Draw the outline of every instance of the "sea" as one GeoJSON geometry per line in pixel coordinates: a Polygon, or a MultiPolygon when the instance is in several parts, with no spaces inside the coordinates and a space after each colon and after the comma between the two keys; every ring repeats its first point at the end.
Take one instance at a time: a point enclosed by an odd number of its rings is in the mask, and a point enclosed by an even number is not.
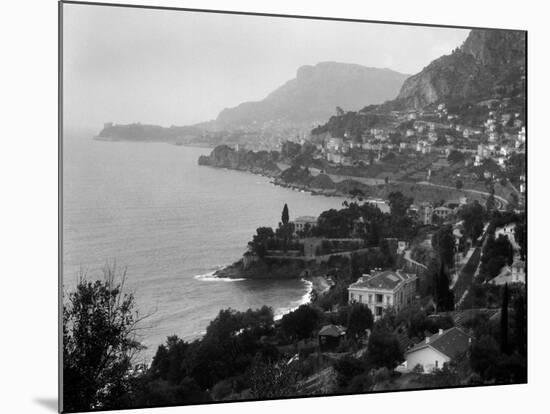
{"type": "Polygon", "coordinates": [[[162,143],[112,142],[93,140],[94,131],[65,131],[63,141],[63,235],[63,289],[67,294],[74,288],[81,274],[91,281],[102,277],[101,269],[107,264],[115,264],[119,272],[126,271],[126,289],[135,295],[136,306],[141,315],[149,315],[140,325],[137,338],[147,347],[141,354],[138,362],[150,362],[158,347],[172,334],[189,341],[200,337],[220,310],[227,308],[242,310],[269,305],[277,317],[309,300],[311,283],[305,280],[255,280],[221,279],[212,276],[215,271],[238,260],[246,250],[248,242],[259,226],[277,226],[284,204],[288,205],[291,219],[304,215],[316,216],[325,210],[342,206],[343,198],[318,196],[272,185],[269,178],[238,171],[199,166],[197,162],[200,155],[209,153],[212,149],[171,145],[162,143]]]}

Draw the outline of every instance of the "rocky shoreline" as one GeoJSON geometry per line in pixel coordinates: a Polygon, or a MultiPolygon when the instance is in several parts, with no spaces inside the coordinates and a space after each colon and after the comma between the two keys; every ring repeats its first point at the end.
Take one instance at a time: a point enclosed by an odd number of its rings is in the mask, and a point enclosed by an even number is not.
{"type": "Polygon", "coordinates": [[[229,279],[240,280],[244,279],[253,280],[276,279],[296,279],[304,281],[308,284],[308,292],[304,295],[304,299],[302,304],[311,303],[314,297],[318,297],[328,291],[329,291],[333,284],[331,280],[324,275],[315,275],[303,276],[304,268],[286,264],[277,264],[267,265],[264,263],[256,264],[248,269],[244,269],[242,259],[234,263],[214,272],[213,276],[221,279],[229,279]]]}
{"type": "Polygon", "coordinates": [[[345,198],[350,196],[342,191],[335,189],[329,189],[313,188],[305,184],[289,183],[284,181],[279,178],[275,178],[270,182],[274,185],[298,191],[307,192],[315,196],[338,197],[345,198]]]}

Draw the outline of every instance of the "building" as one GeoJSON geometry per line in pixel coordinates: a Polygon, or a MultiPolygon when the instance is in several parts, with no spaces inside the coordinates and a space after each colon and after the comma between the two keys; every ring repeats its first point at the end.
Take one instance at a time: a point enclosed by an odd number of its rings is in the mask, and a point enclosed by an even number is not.
{"type": "Polygon", "coordinates": [[[345,337],[346,333],[345,327],[338,325],[329,324],[322,327],[318,334],[319,344],[322,351],[333,350],[339,346],[341,339],[345,337]]]}
{"type": "Polygon", "coordinates": [[[293,223],[294,225],[294,229],[295,233],[300,232],[306,230],[306,228],[311,228],[317,225],[317,218],[312,216],[302,216],[297,218],[296,218],[293,223]]]}
{"type": "Polygon", "coordinates": [[[524,125],[518,133],[518,141],[521,141],[519,142],[524,143],[526,140],[526,132],[525,127],[524,125]]]}
{"type": "Polygon", "coordinates": [[[509,223],[502,227],[499,227],[495,229],[495,234],[494,232],[495,239],[502,235],[508,238],[508,239],[515,251],[519,251],[520,247],[515,238],[515,233],[516,223],[509,223]]]}
{"type": "Polygon", "coordinates": [[[341,164],[342,160],[342,158],[341,154],[337,153],[336,153],[331,152],[327,153],[327,161],[328,161],[335,164],[341,164]]]}
{"type": "Polygon", "coordinates": [[[416,366],[421,366],[424,372],[431,372],[436,369],[441,369],[445,363],[447,363],[458,356],[468,351],[472,341],[472,337],[457,327],[453,327],[444,331],[441,328],[438,333],[428,337],[405,352],[406,364],[407,371],[413,370],[416,366]]]}
{"type": "Polygon", "coordinates": [[[438,207],[433,210],[433,214],[438,218],[442,220],[446,220],[453,212],[454,211],[450,208],[442,206],[441,206],[439,207],[438,207]]]}
{"type": "Polygon", "coordinates": [[[327,150],[332,151],[340,151],[342,147],[344,142],[342,138],[341,138],[334,137],[329,139],[326,145],[327,150]]]}
{"type": "Polygon", "coordinates": [[[419,216],[419,220],[425,225],[431,225],[432,223],[433,214],[434,210],[432,205],[427,202],[423,202],[420,206],[418,214],[419,216]]]}
{"type": "Polygon", "coordinates": [[[525,283],[526,274],[525,271],[525,262],[521,260],[515,260],[512,265],[511,267],[512,277],[512,281],[515,282],[525,283]]]}
{"type": "Polygon", "coordinates": [[[348,156],[343,156],[341,157],[341,161],[340,163],[344,166],[351,166],[353,165],[353,161],[352,157],[348,156]]]}
{"type": "Polygon", "coordinates": [[[399,271],[383,271],[371,275],[365,274],[348,287],[349,303],[357,302],[368,305],[374,316],[375,320],[382,316],[385,309],[392,308],[398,310],[407,305],[411,304],[415,298],[417,287],[417,276],[399,271]]]}
{"type": "Polygon", "coordinates": [[[408,242],[404,241],[398,241],[397,252],[397,254],[403,254],[405,251],[409,246],[408,242]]]}
{"type": "Polygon", "coordinates": [[[507,284],[518,283],[525,284],[526,277],[525,270],[525,262],[520,260],[515,260],[511,266],[504,266],[498,276],[492,279],[489,283],[496,285],[502,285],[507,284]]]}

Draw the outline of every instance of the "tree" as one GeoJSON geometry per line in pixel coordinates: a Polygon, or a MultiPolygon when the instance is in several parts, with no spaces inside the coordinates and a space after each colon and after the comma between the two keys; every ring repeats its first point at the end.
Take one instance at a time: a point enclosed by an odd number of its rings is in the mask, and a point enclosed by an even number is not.
{"type": "Polygon", "coordinates": [[[496,202],[494,194],[494,191],[492,191],[486,201],[485,208],[488,215],[489,215],[495,211],[496,209],[496,202]]]}
{"type": "Polygon", "coordinates": [[[284,315],[281,321],[281,327],[284,333],[289,337],[293,339],[306,339],[312,336],[313,332],[317,330],[320,319],[319,311],[306,304],[299,307],[299,308],[289,313],[284,315]]]}
{"type": "Polygon", "coordinates": [[[182,370],[181,364],[185,357],[186,352],[189,348],[189,344],[180,339],[175,335],[168,337],[166,343],[159,346],[151,364],[149,372],[152,378],[165,380],[174,383],[178,383],[182,381],[186,374],[185,370],[182,370]]]}
{"type": "Polygon", "coordinates": [[[454,297],[453,293],[450,289],[449,284],[450,283],[445,264],[441,261],[439,272],[435,274],[436,279],[434,283],[434,300],[437,306],[437,312],[445,311],[449,311],[454,310],[454,297]]]}
{"type": "Polygon", "coordinates": [[[410,197],[406,197],[400,192],[391,192],[388,196],[388,200],[390,207],[391,215],[397,217],[401,217],[405,216],[410,206],[413,202],[413,199],[410,197]]]}
{"type": "Polygon", "coordinates": [[[253,398],[260,399],[276,398],[292,396],[296,396],[297,380],[297,373],[293,366],[287,364],[283,361],[276,363],[268,363],[261,361],[256,361],[252,368],[250,377],[251,391],[253,398]]]}
{"type": "Polygon", "coordinates": [[[503,354],[507,354],[509,349],[508,348],[508,305],[509,299],[508,284],[506,283],[503,289],[502,301],[500,319],[500,349],[503,354]]]}
{"type": "Polygon", "coordinates": [[[488,237],[484,247],[482,259],[481,258],[482,265],[480,271],[488,280],[497,275],[505,264],[511,265],[513,261],[514,251],[512,246],[507,236],[501,234],[496,240],[491,232],[488,237]]]}
{"type": "Polygon", "coordinates": [[[491,370],[498,364],[499,358],[501,358],[498,345],[491,335],[484,335],[473,344],[470,355],[470,361],[472,369],[476,372],[480,374],[482,378],[488,379],[492,376],[491,370]]]}
{"type": "Polygon", "coordinates": [[[403,359],[403,354],[396,336],[389,328],[381,324],[375,326],[369,340],[367,351],[367,361],[369,365],[375,368],[386,367],[392,371],[403,359]]]}
{"type": "Polygon", "coordinates": [[[357,198],[359,201],[363,201],[362,200],[365,195],[363,191],[357,188],[353,188],[349,193],[352,199],[353,199],[357,198]]]}
{"type": "Polygon", "coordinates": [[[281,218],[283,225],[287,225],[289,222],[289,212],[287,204],[285,203],[282,211],[282,215],[281,218]]]}
{"type": "Polygon", "coordinates": [[[383,261],[383,265],[382,267],[386,268],[391,267],[393,266],[395,262],[394,255],[390,246],[388,239],[382,239],[381,238],[379,247],[380,249],[380,254],[383,261]]]}
{"type": "Polygon", "coordinates": [[[433,248],[437,251],[442,262],[447,266],[452,266],[453,264],[455,245],[455,240],[451,226],[444,226],[439,229],[432,237],[432,244],[433,248]]]}
{"type": "Polygon", "coordinates": [[[373,325],[373,316],[371,310],[365,305],[361,303],[354,303],[351,307],[348,317],[347,324],[347,333],[356,339],[364,335],[366,329],[371,329],[373,325]]]}
{"type": "Polygon", "coordinates": [[[461,152],[456,150],[452,150],[449,154],[447,158],[448,161],[452,163],[464,162],[464,154],[461,152]]]}
{"type": "Polygon", "coordinates": [[[75,290],[68,295],[63,307],[63,411],[87,411],[100,408],[105,409],[121,408],[122,397],[130,392],[131,382],[128,374],[132,366],[133,359],[137,352],[144,348],[136,339],[136,326],[142,319],[135,308],[134,296],[124,291],[126,276],[126,270],[117,276],[116,265],[103,267],[103,280],[88,282],[82,274],[75,290]]]}
{"type": "Polygon", "coordinates": [[[256,235],[253,236],[253,240],[248,243],[253,252],[262,258],[265,256],[266,251],[270,246],[274,239],[275,234],[272,228],[268,227],[259,227],[256,231],[256,235]]]}
{"type": "Polygon", "coordinates": [[[473,203],[462,207],[459,214],[463,222],[464,229],[465,231],[465,235],[475,241],[482,234],[484,225],[483,222],[484,212],[483,207],[477,200],[473,203]]]}
{"type": "Polygon", "coordinates": [[[521,221],[517,223],[514,232],[514,236],[516,241],[520,247],[521,260],[525,260],[527,248],[527,227],[525,221],[525,217],[523,216],[521,221]]]}
{"type": "Polygon", "coordinates": [[[514,302],[514,337],[515,347],[518,353],[522,356],[526,356],[527,334],[527,319],[525,301],[525,297],[522,295],[518,295],[514,302]]]}
{"type": "Polygon", "coordinates": [[[350,237],[350,234],[353,227],[353,221],[356,217],[351,212],[349,208],[346,208],[341,210],[332,209],[324,211],[319,217],[317,225],[313,230],[314,234],[319,237],[338,238],[345,238],[350,237]]]}
{"type": "Polygon", "coordinates": [[[333,366],[337,374],[337,382],[340,388],[346,388],[350,383],[353,378],[362,374],[365,372],[366,368],[365,362],[363,360],[355,358],[349,355],[345,355],[344,357],[339,359],[335,361],[333,366]]]}

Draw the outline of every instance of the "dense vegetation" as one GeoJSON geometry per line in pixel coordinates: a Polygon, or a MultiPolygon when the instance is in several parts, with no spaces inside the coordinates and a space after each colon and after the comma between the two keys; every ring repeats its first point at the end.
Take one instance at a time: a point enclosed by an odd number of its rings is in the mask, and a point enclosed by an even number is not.
{"type": "MultiPolygon", "coordinates": [[[[283,206],[278,229],[259,227],[250,244],[251,250],[261,258],[272,248],[289,252],[298,247],[300,237],[358,238],[365,247],[349,256],[333,256],[326,263],[310,269],[328,276],[333,283],[326,292],[312,292],[311,302],[284,315],[281,320],[275,322],[272,309],[265,307],[243,311],[223,308],[209,324],[202,338],[187,343],[173,334],[157,349],[150,367],[135,367],[132,359],[142,348],[134,332],[142,319],[136,309],[133,296],[124,292],[124,274],[119,282],[114,268],[105,268],[104,280],[92,283],[83,279],[67,297],[63,311],[64,409],[68,411],[190,404],[203,402],[334,393],[369,392],[384,389],[401,389],[401,374],[394,369],[402,363],[407,347],[438,331],[455,325],[455,293],[450,288],[450,270],[454,265],[455,240],[452,226],[419,226],[409,215],[412,199],[396,192],[389,196],[390,213],[383,213],[370,203],[346,202],[341,209],[328,210],[321,214],[315,226],[295,235],[288,206],[283,206]],[[415,257],[427,264],[427,270],[420,275],[419,300],[397,312],[390,307],[376,323],[367,305],[348,302],[347,287],[362,275],[378,268],[396,268],[402,265],[393,243],[397,238],[417,243],[429,237],[432,241],[426,252],[416,251],[415,257]],[[347,334],[328,352],[322,351],[317,334],[327,323],[343,326],[347,334]]],[[[494,237],[495,229],[514,222],[516,243],[525,254],[525,215],[488,209],[476,202],[458,209],[463,235],[478,253],[472,260],[479,265],[479,276],[466,280],[470,290],[467,296],[468,307],[480,309],[461,322],[460,328],[469,332],[474,339],[469,351],[431,373],[422,373],[418,368],[407,374],[407,387],[434,387],[458,385],[525,382],[526,378],[526,308],[525,289],[519,284],[501,287],[486,284],[504,264],[510,264],[515,252],[507,237],[494,237]],[[486,313],[487,308],[499,311],[486,313]]]]}

